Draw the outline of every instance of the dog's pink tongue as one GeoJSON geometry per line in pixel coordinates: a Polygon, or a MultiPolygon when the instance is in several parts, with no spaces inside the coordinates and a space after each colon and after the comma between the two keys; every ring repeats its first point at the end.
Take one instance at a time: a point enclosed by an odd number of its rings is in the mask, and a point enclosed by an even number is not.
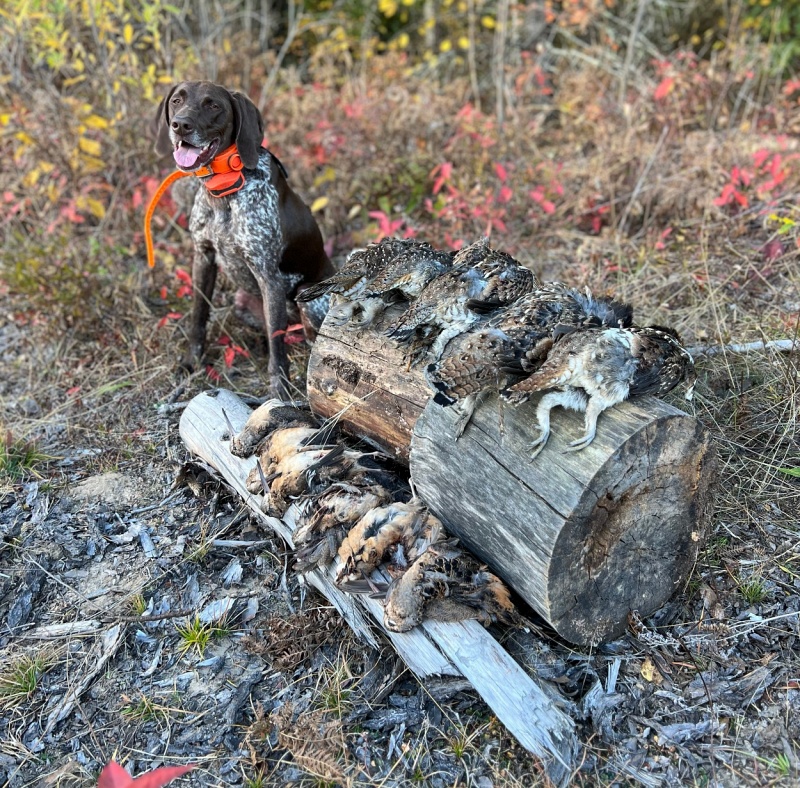
{"type": "Polygon", "coordinates": [[[174,151],[174,158],[179,166],[187,168],[192,167],[196,162],[202,151],[201,149],[189,145],[185,143],[181,143],[174,151]]]}

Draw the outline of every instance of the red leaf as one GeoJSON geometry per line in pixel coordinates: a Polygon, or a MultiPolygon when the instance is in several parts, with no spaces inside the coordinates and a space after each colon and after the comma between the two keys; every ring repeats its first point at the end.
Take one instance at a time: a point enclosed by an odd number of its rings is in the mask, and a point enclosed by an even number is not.
{"type": "Polygon", "coordinates": [[[81,389],[82,387],[81,385],[77,385],[70,388],[66,391],[67,396],[71,396],[78,393],[81,389]]]}
{"type": "Polygon", "coordinates": [[[163,300],[165,300],[166,299],[168,294],[168,290],[166,286],[162,286],[160,290],[160,295],[163,300]]]}
{"type": "Polygon", "coordinates": [[[653,96],[656,101],[660,101],[666,98],[672,90],[674,86],[674,79],[671,77],[665,77],[659,84],[654,92],[653,96]]]}
{"type": "Polygon", "coordinates": [[[161,788],[181,776],[195,768],[192,764],[187,766],[161,767],[146,773],[134,779],[131,784],[136,788],[161,788]]]}
{"type": "Polygon", "coordinates": [[[431,177],[435,176],[438,172],[438,176],[435,181],[432,190],[434,195],[438,194],[445,182],[448,181],[451,175],[453,165],[449,162],[444,162],[441,164],[436,166],[431,173],[431,177]]]}
{"type": "Polygon", "coordinates": [[[494,168],[495,172],[500,180],[505,183],[507,180],[507,171],[505,167],[500,163],[495,163],[494,168]]]}
{"type": "Polygon", "coordinates": [[[780,258],[785,252],[784,246],[779,240],[775,239],[765,244],[761,249],[764,261],[770,263],[780,258]]]}
{"type": "Polygon", "coordinates": [[[217,341],[220,345],[226,346],[230,345],[231,341],[229,337],[226,335],[221,335],[217,341]]]}
{"type": "Polygon", "coordinates": [[[206,372],[209,379],[216,383],[220,381],[221,377],[220,373],[216,371],[211,365],[206,367],[206,372]]]}
{"type": "Polygon", "coordinates": [[[540,204],[543,211],[547,214],[553,214],[556,209],[554,203],[548,200],[543,200],[540,204]]]}
{"type": "Polygon", "coordinates": [[[190,273],[184,269],[178,268],[175,272],[176,277],[186,285],[191,286],[192,284],[192,279],[190,273]]]}
{"type": "Polygon", "coordinates": [[[226,347],[224,351],[224,362],[227,368],[230,368],[232,365],[236,355],[236,350],[232,347],[226,347]]]}
{"type": "Polygon", "coordinates": [[[513,193],[512,189],[507,186],[503,186],[500,191],[498,197],[498,201],[502,203],[507,203],[512,199],[513,193]]]}
{"type": "Polygon", "coordinates": [[[133,785],[133,780],[130,776],[120,765],[111,760],[103,769],[100,774],[97,788],[126,788],[133,785]]]}

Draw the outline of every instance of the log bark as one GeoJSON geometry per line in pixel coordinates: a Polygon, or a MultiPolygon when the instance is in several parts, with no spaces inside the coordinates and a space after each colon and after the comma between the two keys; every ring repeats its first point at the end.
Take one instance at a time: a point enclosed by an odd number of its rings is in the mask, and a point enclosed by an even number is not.
{"type": "Polygon", "coordinates": [[[533,462],[528,459],[536,402],[513,408],[495,398],[480,407],[460,440],[454,438],[455,413],[431,403],[419,417],[412,440],[410,469],[417,491],[451,531],[503,578],[566,640],[586,646],[622,635],[631,610],[645,616],[655,611],[684,583],[708,534],[716,456],[708,435],[697,421],[663,401],[646,397],[601,414],[596,440],[581,452],[564,452],[569,442],[583,433],[582,417],[578,414],[553,411],[551,440],[533,462]]]}
{"type": "MultiPolygon", "coordinates": [[[[412,671],[421,679],[434,675],[464,675],[521,745],[542,760],[545,773],[555,785],[566,786],[576,765],[579,749],[573,721],[552,703],[548,696],[477,621],[454,623],[428,622],[406,633],[387,632],[382,626],[382,605],[366,596],[352,596],[339,590],[333,582],[338,567],[306,573],[307,580],[332,602],[360,638],[370,645],[377,645],[376,637],[364,614],[368,613],[412,671]]],[[[234,393],[221,391],[199,394],[189,403],[180,420],[180,434],[188,449],[216,469],[264,524],[278,534],[291,546],[297,508],[292,506],[282,520],[265,515],[261,509],[262,496],[249,494],[244,481],[255,462],[254,457],[244,460],[231,455],[223,409],[237,431],[243,426],[250,410],[234,393]]]]}
{"type": "Polygon", "coordinates": [[[432,403],[421,365],[408,369],[401,350],[381,332],[391,315],[374,329],[359,331],[325,324],[310,357],[308,377],[311,408],[325,417],[341,413],[340,424],[353,435],[373,442],[403,461],[408,457],[416,490],[451,531],[494,570],[564,638],[578,644],[593,644],[622,634],[631,610],[647,615],[659,608],[684,582],[709,531],[716,452],[700,423],[667,403],[648,396],[602,413],[594,442],[581,452],[565,453],[567,443],[583,433],[583,415],[556,409],[552,415],[553,433],[542,454],[530,462],[528,446],[535,436],[535,399],[515,409],[493,396],[480,406],[463,436],[456,442],[452,431],[457,413],[432,403]]]}
{"type": "Polygon", "coordinates": [[[326,418],[336,418],[340,426],[351,434],[366,440],[397,459],[407,463],[413,427],[431,395],[418,366],[410,370],[402,353],[393,341],[385,337],[383,331],[402,311],[402,307],[394,307],[386,311],[373,327],[363,330],[332,325],[327,319],[322,325],[312,350],[307,372],[307,391],[309,403],[314,412],[326,418]]]}

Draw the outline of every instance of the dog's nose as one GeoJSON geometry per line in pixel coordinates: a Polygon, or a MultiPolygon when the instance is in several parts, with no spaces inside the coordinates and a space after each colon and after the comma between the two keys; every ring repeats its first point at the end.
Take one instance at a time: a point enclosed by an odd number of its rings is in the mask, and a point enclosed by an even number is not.
{"type": "Polygon", "coordinates": [[[187,117],[175,117],[171,122],[171,127],[174,132],[184,134],[190,134],[194,129],[193,121],[187,117]]]}

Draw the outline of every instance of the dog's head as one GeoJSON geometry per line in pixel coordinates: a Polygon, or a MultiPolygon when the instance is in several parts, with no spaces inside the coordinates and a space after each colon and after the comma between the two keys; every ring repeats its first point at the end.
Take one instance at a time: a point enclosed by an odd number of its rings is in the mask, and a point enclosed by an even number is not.
{"type": "Polygon", "coordinates": [[[172,87],[159,105],[155,121],[156,152],[161,155],[172,154],[179,169],[190,172],[208,164],[215,156],[235,142],[244,166],[251,169],[257,166],[263,135],[263,119],[257,108],[248,97],[210,82],[181,82],[172,87]]]}

